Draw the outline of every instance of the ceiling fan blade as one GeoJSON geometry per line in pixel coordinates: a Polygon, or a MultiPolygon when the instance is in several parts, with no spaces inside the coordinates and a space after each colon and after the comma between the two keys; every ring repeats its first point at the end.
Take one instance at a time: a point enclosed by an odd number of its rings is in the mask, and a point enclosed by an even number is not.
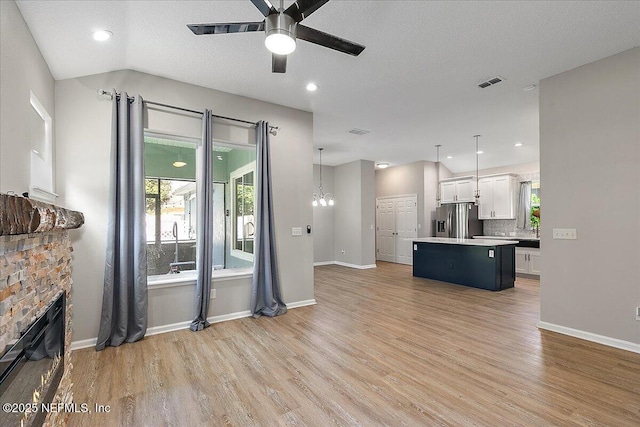
{"type": "Polygon", "coordinates": [[[365,48],[365,46],[346,40],[300,24],[297,24],[297,39],[304,40],[316,44],[354,56],[358,56],[365,48]]]}
{"type": "Polygon", "coordinates": [[[272,72],[275,73],[285,73],[286,71],[287,55],[282,55],[272,54],[272,72]]]}
{"type": "Polygon", "coordinates": [[[263,31],[265,27],[265,21],[260,22],[252,22],[230,23],[195,24],[187,25],[190,30],[196,35],[220,34],[229,33],[239,33],[248,32],[263,31]]]}
{"type": "Polygon", "coordinates": [[[306,18],[314,12],[319,8],[328,2],[330,0],[296,0],[293,4],[286,9],[284,13],[290,16],[297,22],[299,22],[306,18]]]}
{"type": "Polygon", "coordinates": [[[251,0],[251,1],[260,11],[265,17],[272,13],[276,13],[277,11],[276,10],[271,3],[264,0],[251,0]]]}

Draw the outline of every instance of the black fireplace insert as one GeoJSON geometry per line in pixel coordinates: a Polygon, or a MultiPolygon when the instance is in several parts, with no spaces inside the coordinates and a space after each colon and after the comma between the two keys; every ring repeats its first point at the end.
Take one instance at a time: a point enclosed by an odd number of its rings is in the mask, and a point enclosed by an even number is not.
{"type": "Polygon", "coordinates": [[[46,408],[52,401],[62,377],[64,369],[65,314],[66,298],[63,291],[43,314],[24,331],[18,341],[5,352],[0,359],[0,402],[2,406],[0,413],[0,426],[20,426],[22,420],[23,426],[41,426],[46,416],[46,408]]]}

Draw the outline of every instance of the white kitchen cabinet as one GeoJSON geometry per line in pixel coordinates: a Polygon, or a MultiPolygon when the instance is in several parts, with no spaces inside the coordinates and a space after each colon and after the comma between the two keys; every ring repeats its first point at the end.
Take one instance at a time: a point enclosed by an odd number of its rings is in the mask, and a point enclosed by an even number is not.
{"type": "Polygon", "coordinates": [[[479,179],[478,186],[480,195],[479,202],[479,219],[515,219],[515,198],[516,176],[512,174],[506,174],[502,175],[498,175],[482,177],[479,179]]]}
{"type": "Polygon", "coordinates": [[[534,248],[516,248],[515,254],[516,260],[516,273],[521,273],[540,276],[540,249],[534,248]]]}
{"type": "Polygon", "coordinates": [[[441,204],[452,203],[473,202],[475,194],[475,181],[473,177],[462,177],[458,178],[454,178],[440,181],[440,188],[441,204]]]}

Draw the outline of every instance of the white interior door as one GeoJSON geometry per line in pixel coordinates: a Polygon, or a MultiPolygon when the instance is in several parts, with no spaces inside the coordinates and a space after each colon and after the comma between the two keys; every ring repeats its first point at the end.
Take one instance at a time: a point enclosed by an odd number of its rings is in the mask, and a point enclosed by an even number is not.
{"type": "Polygon", "coordinates": [[[417,196],[409,196],[396,199],[396,242],[397,254],[395,262],[405,264],[412,265],[412,241],[407,239],[417,238],[417,196]]]}
{"type": "Polygon", "coordinates": [[[379,199],[377,203],[376,222],[377,220],[377,259],[382,261],[395,262],[396,257],[395,244],[395,226],[396,222],[395,213],[395,199],[379,199]]]}

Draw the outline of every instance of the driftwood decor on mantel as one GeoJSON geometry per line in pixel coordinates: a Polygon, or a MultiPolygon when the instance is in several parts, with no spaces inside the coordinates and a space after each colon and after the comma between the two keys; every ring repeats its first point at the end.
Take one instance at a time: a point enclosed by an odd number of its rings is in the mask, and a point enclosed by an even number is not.
{"type": "Polygon", "coordinates": [[[19,196],[0,193],[0,236],[5,235],[12,235],[38,233],[54,230],[71,229],[78,228],[84,224],[84,215],[80,212],[70,210],[46,203],[19,196]]]}

